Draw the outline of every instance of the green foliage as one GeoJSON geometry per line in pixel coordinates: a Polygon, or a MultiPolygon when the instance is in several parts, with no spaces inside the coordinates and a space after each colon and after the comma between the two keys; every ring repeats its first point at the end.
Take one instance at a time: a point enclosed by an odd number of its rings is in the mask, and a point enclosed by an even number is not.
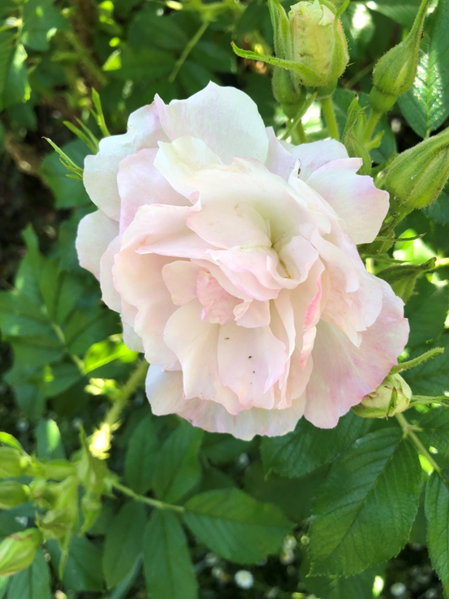
{"type": "Polygon", "coordinates": [[[438,574],[442,581],[446,596],[449,592],[449,532],[447,524],[449,515],[449,484],[446,478],[439,476],[435,471],[428,479],[426,487],[425,504],[425,511],[427,520],[428,540],[429,552],[434,566],[438,574]]]}
{"type": "Polygon", "coordinates": [[[333,464],[324,484],[318,493],[313,508],[313,518],[310,533],[311,541],[310,546],[311,574],[338,576],[356,574],[371,566],[382,562],[396,555],[407,541],[417,511],[422,482],[421,469],[415,451],[397,428],[379,429],[359,439],[333,464]]]}
{"type": "Polygon", "coordinates": [[[141,504],[133,502],[127,502],[111,520],[105,540],[103,559],[103,567],[106,583],[109,588],[113,587],[123,580],[130,570],[142,551],[142,534],[145,524],[145,515],[144,508],[141,504]]]}
{"type": "Polygon", "coordinates": [[[144,569],[147,589],[150,596],[156,599],[176,599],[181,596],[187,599],[194,599],[198,598],[197,585],[183,528],[174,514],[167,511],[154,511],[145,529],[143,545],[144,569]]]}
{"type": "Polygon", "coordinates": [[[420,56],[417,74],[415,81],[411,89],[398,100],[402,113],[415,132],[423,138],[439,128],[449,115],[449,40],[447,34],[446,24],[449,18],[449,7],[447,2],[439,2],[435,11],[431,17],[432,21],[427,30],[426,36],[421,44],[420,56]]]}
{"type": "Polygon", "coordinates": [[[276,551],[280,547],[283,538],[290,530],[291,524],[277,507],[272,505],[259,502],[237,489],[227,489],[206,492],[192,497],[185,505],[186,511],[184,517],[186,524],[199,539],[214,551],[226,559],[240,563],[253,563],[261,560],[269,554],[276,551]]]}

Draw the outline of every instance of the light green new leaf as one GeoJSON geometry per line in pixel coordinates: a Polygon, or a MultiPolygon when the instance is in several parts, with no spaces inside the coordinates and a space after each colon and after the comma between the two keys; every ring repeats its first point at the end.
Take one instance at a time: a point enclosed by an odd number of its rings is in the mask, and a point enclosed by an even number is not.
{"type": "Polygon", "coordinates": [[[8,599],[52,599],[50,583],[50,571],[41,549],[38,549],[33,562],[29,568],[20,572],[12,577],[8,593],[8,599]]]}
{"type": "Polygon", "coordinates": [[[206,492],[192,497],[186,504],[184,518],[187,525],[198,538],[213,551],[224,558],[237,563],[254,563],[277,551],[280,547],[285,536],[290,530],[292,526],[280,509],[273,505],[259,502],[240,490],[234,489],[223,489],[206,492]]]}
{"type": "Polygon", "coordinates": [[[203,435],[203,431],[183,422],[170,436],[162,448],[154,473],[153,484],[157,497],[169,503],[175,503],[179,501],[199,483],[201,472],[198,460],[198,453],[203,435]]]}
{"type": "Polygon", "coordinates": [[[425,502],[425,512],[428,524],[427,529],[427,536],[428,548],[432,564],[441,580],[444,588],[445,596],[449,596],[449,485],[449,481],[442,480],[436,472],[433,472],[428,479],[426,487],[425,502]]]}
{"type": "Polygon", "coordinates": [[[144,532],[143,550],[145,579],[149,596],[153,599],[196,599],[198,595],[198,589],[184,531],[176,516],[170,511],[154,510],[144,532]]]}
{"type": "Polygon", "coordinates": [[[148,415],[137,425],[131,437],[128,447],[125,463],[125,479],[128,485],[135,491],[140,494],[144,494],[150,489],[155,467],[156,458],[158,449],[158,441],[157,436],[151,415],[148,415]]]}
{"type": "Polygon", "coordinates": [[[405,94],[399,98],[399,105],[406,120],[418,135],[425,137],[439,127],[449,115],[449,37],[447,33],[447,24],[449,20],[449,3],[445,1],[439,1],[430,21],[426,26],[427,33],[421,44],[417,74],[412,88],[405,94]]]}
{"type": "Polygon", "coordinates": [[[302,418],[293,432],[280,437],[264,438],[261,445],[261,454],[265,471],[273,470],[278,474],[285,477],[301,477],[313,471],[330,462],[353,443],[357,438],[361,437],[367,433],[371,424],[367,419],[362,419],[350,412],[339,421],[338,426],[330,430],[318,429],[302,418]]]}
{"type": "Polygon", "coordinates": [[[111,522],[106,536],[103,557],[103,568],[106,581],[108,588],[115,586],[127,575],[132,568],[140,553],[142,548],[142,532],[145,526],[145,511],[143,505],[136,502],[130,501],[124,505],[111,522]]]}
{"type": "Polygon", "coordinates": [[[312,524],[310,532],[311,575],[348,576],[359,573],[369,567],[387,560],[399,552],[407,540],[417,511],[422,480],[422,473],[417,454],[398,428],[385,428],[369,434],[358,440],[333,465],[312,509],[312,524]]]}

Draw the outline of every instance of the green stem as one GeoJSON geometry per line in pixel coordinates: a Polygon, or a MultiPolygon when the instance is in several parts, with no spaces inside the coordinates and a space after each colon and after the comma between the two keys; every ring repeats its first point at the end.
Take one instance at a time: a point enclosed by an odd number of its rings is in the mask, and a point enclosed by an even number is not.
{"type": "Polygon", "coordinates": [[[442,475],[442,471],[440,467],[428,451],[416,434],[413,429],[413,428],[403,415],[404,414],[396,414],[396,418],[398,421],[403,431],[405,436],[408,436],[413,443],[417,449],[429,462],[441,478],[442,475]]]}
{"type": "Polygon", "coordinates": [[[367,123],[364,132],[363,141],[367,144],[370,142],[376,126],[382,114],[372,109],[367,123]]]}
{"type": "Polygon", "coordinates": [[[209,25],[209,22],[205,20],[195,34],[187,44],[184,49],[180,57],[176,62],[174,67],[171,73],[168,78],[168,81],[172,83],[174,82],[177,76],[180,69],[184,63],[190,53],[201,38],[205,32],[209,25]]]}
{"type": "Polygon", "coordinates": [[[306,142],[306,137],[304,129],[301,120],[304,115],[312,104],[316,97],[317,92],[312,94],[302,106],[295,117],[291,122],[287,129],[282,137],[282,140],[285,140],[292,136],[295,131],[297,132],[302,144],[303,143],[306,142]]]}
{"type": "Polygon", "coordinates": [[[395,366],[391,369],[390,374],[394,374],[399,373],[406,370],[409,370],[418,366],[424,362],[435,357],[436,356],[445,352],[444,348],[438,347],[430,350],[411,360],[400,363],[395,366]]]}
{"type": "Polygon", "coordinates": [[[340,138],[335,112],[331,96],[330,96],[321,101],[321,105],[324,116],[327,126],[329,134],[333,139],[339,140],[340,138]]]}
{"type": "Polygon", "coordinates": [[[410,406],[417,404],[426,405],[437,404],[445,406],[449,406],[449,397],[445,396],[427,396],[413,395],[410,406]]]}
{"type": "Polygon", "coordinates": [[[137,501],[144,503],[152,507],[163,510],[164,509],[174,511],[180,513],[184,513],[185,509],[184,507],[166,503],[155,499],[146,497],[142,495],[136,493],[131,489],[117,482],[113,482],[112,485],[115,489],[137,501]]]}
{"type": "Polygon", "coordinates": [[[97,80],[102,86],[106,85],[107,79],[100,67],[95,63],[90,54],[86,49],[83,44],[79,41],[76,35],[72,32],[66,32],[66,36],[69,41],[72,45],[79,57],[79,61],[84,65],[97,80]]]}
{"type": "Polygon", "coordinates": [[[122,412],[131,397],[141,385],[145,379],[148,368],[148,363],[142,359],[138,363],[135,369],[125,384],[119,392],[114,398],[112,407],[108,410],[103,424],[106,424],[112,428],[119,420],[122,412]]]}

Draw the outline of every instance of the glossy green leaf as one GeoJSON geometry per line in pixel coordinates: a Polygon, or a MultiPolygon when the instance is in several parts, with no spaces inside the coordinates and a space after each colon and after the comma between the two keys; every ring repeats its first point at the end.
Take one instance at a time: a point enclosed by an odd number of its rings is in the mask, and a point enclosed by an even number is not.
{"type": "Polygon", "coordinates": [[[186,536],[178,519],[171,511],[154,510],[144,532],[143,552],[144,560],[144,570],[147,590],[151,599],[196,599],[198,595],[198,589],[188,548],[186,536]]]}
{"type": "MultiPolygon", "coordinates": [[[[445,353],[438,355],[430,360],[402,374],[407,381],[416,395],[438,396],[443,394],[449,390],[449,339],[447,335],[436,342],[435,347],[445,347],[445,353]]],[[[416,357],[430,348],[426,345],[416,349],[416,356],[413,353],[411,357],[416,357]]]]}
{"type": "Polygon", "coordinates": [[[156,459],[159,447],[158,439],[151,415],[147,415],[135,428],[131,437],[126,454],[125,467],[125,478],[128,485],[137,493],[144,494],[150,489],[155,469],[156,459]]]}
{"type": "Polygon", "coordinates": [[[153,483],[156,494],[159,498],[169,503],[175,503],[179,501],[199,483],[201,473],[198,461],[198,453],[203,435],[203,431],[183,422],[170,436],[165,443],[162,449],[155,469],[153,483]]]}
{"type": "Polygon", "coordinates": [[[312,593],[321,599],[354,599],[371,598],[374,580],[376,572],[371,569],[354,576],[337,578],[317,577],[307,577],[304,581],[308,591],[312,593]]]}
{"type": "Polygon", "coordinates": [[[66,456],[59,428],[56,422],[50,419],[41,419],[37,424],[35,431],[37,446],[37,456],[41,459],[64,459],[66,456]]]}
{"type": "Polygon", "coordinates": [[[21,39],[25,46],[31,49],[43,52],[49,50],[49,41],[55,35],[58,30],[62,30],[67,28],[67,23],[62,14],[53,7],[53,0],[29,0],[24,4],[23,15],[23,26],[21,39]]]}
{"type": "Polygon", "coordinates": [[[444,1],[439,1],[435,10],[425,27],[426,34],[421,43],[417,74],[412,88],[405,94],[399,98],[399,105],[403,114],[407,121],[417,134],[423,137],[427,136],[441,125],[449,115],[449,37],[447,33],[447,25],[449,18],[449,3],[444,1]]]}
{"type": "Polygon", "coordinates": [[[206,492],[192,497],[186,504],[184,518],[185,522],[195,535],[207,546],[213,551],[224,558],[237,563],[254,563],[277,551],[280,547],[285,536],[290,530],[292,525],[278,507],[273,505],[259,502],[247,494],[237,489],[224,489],[206,492]]]}
{"type": "Polygon", "coordinates": [[[369,567],[382,562],[396,555],[407,541],[417,511],[422,481],[421,467],[415,450],[403,437],[400,428],[385,428],[369,434],[355,442],[332,466],[328,476],[315,500],[310,534],[311,575],[347,576],[359,573],[369,567]]]}
{"type": "Polygon", "coordinates": [[[122,581],[132,568],[140,553],[142,548],[142,534],[145,524],[145,511],[143,505],[137,502],[130,501],[124,505],[111,521],[108,529],[105,541],[103,559],[103,568],[106,582],[109,589],[122,581]]]}
{"type": "Polygon", "coordinates": [[[432,564],[441,580],[444,588],[445,595],[449,596],[449,485],[449,481],[440,477],[436,472],[432,472],[427,481],[425,500],[425,512],[427,520],[427,536],[428,548],[432,564]]]}
{"type": "Polygon", "coordinates": [[[362,419],[350,412],[342,418],[334,429],[326,430],[317,428],[302,418],[293,432],[283,436],[270,438],[263,438],[261,446],[262,461],[266,472],[272,470],[283,477],[301,477],[332,461],[358,438],[366,434],[371,425],[370,420],[362,419]]]}
{"type": "Polygon", "coordinates": [[[449,410],[445,407],[440,407],[438,408],[433,408],[419,418],[418,423],[419,430],[417,433],[420,439],[427,447],[431,446],[436,448],[438,452],[449,458],[449,410]]]}

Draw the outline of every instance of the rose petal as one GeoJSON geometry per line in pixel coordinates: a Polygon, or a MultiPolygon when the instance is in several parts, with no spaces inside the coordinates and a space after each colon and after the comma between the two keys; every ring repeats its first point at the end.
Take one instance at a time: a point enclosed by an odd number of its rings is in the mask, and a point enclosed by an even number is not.
{"type": "Polygon", "coordinates": [[[100,259],[107,249],[112,240],[118,235],[118,225],[116,221],[112,220],[99,210],[85,216],[79,223],[76,241],[76,248],[80,265],[91,272],[98,280],[100,277],[100,259]]]}
{"type": "Polygon", "coordinates": [[[202,90],[187,100],[174,100],[167,106],[157,95],[155,101],[163,128],[171,141],[186,135],[201,139],[214,152],[224,161],[228,162],[235,157],[245,157],[254,158],[264,163],[268,148],[268,142],[263,121],[259,114],[256,104],[244,93],[232,87],[221,87],[212,82],[202,90]]]}

